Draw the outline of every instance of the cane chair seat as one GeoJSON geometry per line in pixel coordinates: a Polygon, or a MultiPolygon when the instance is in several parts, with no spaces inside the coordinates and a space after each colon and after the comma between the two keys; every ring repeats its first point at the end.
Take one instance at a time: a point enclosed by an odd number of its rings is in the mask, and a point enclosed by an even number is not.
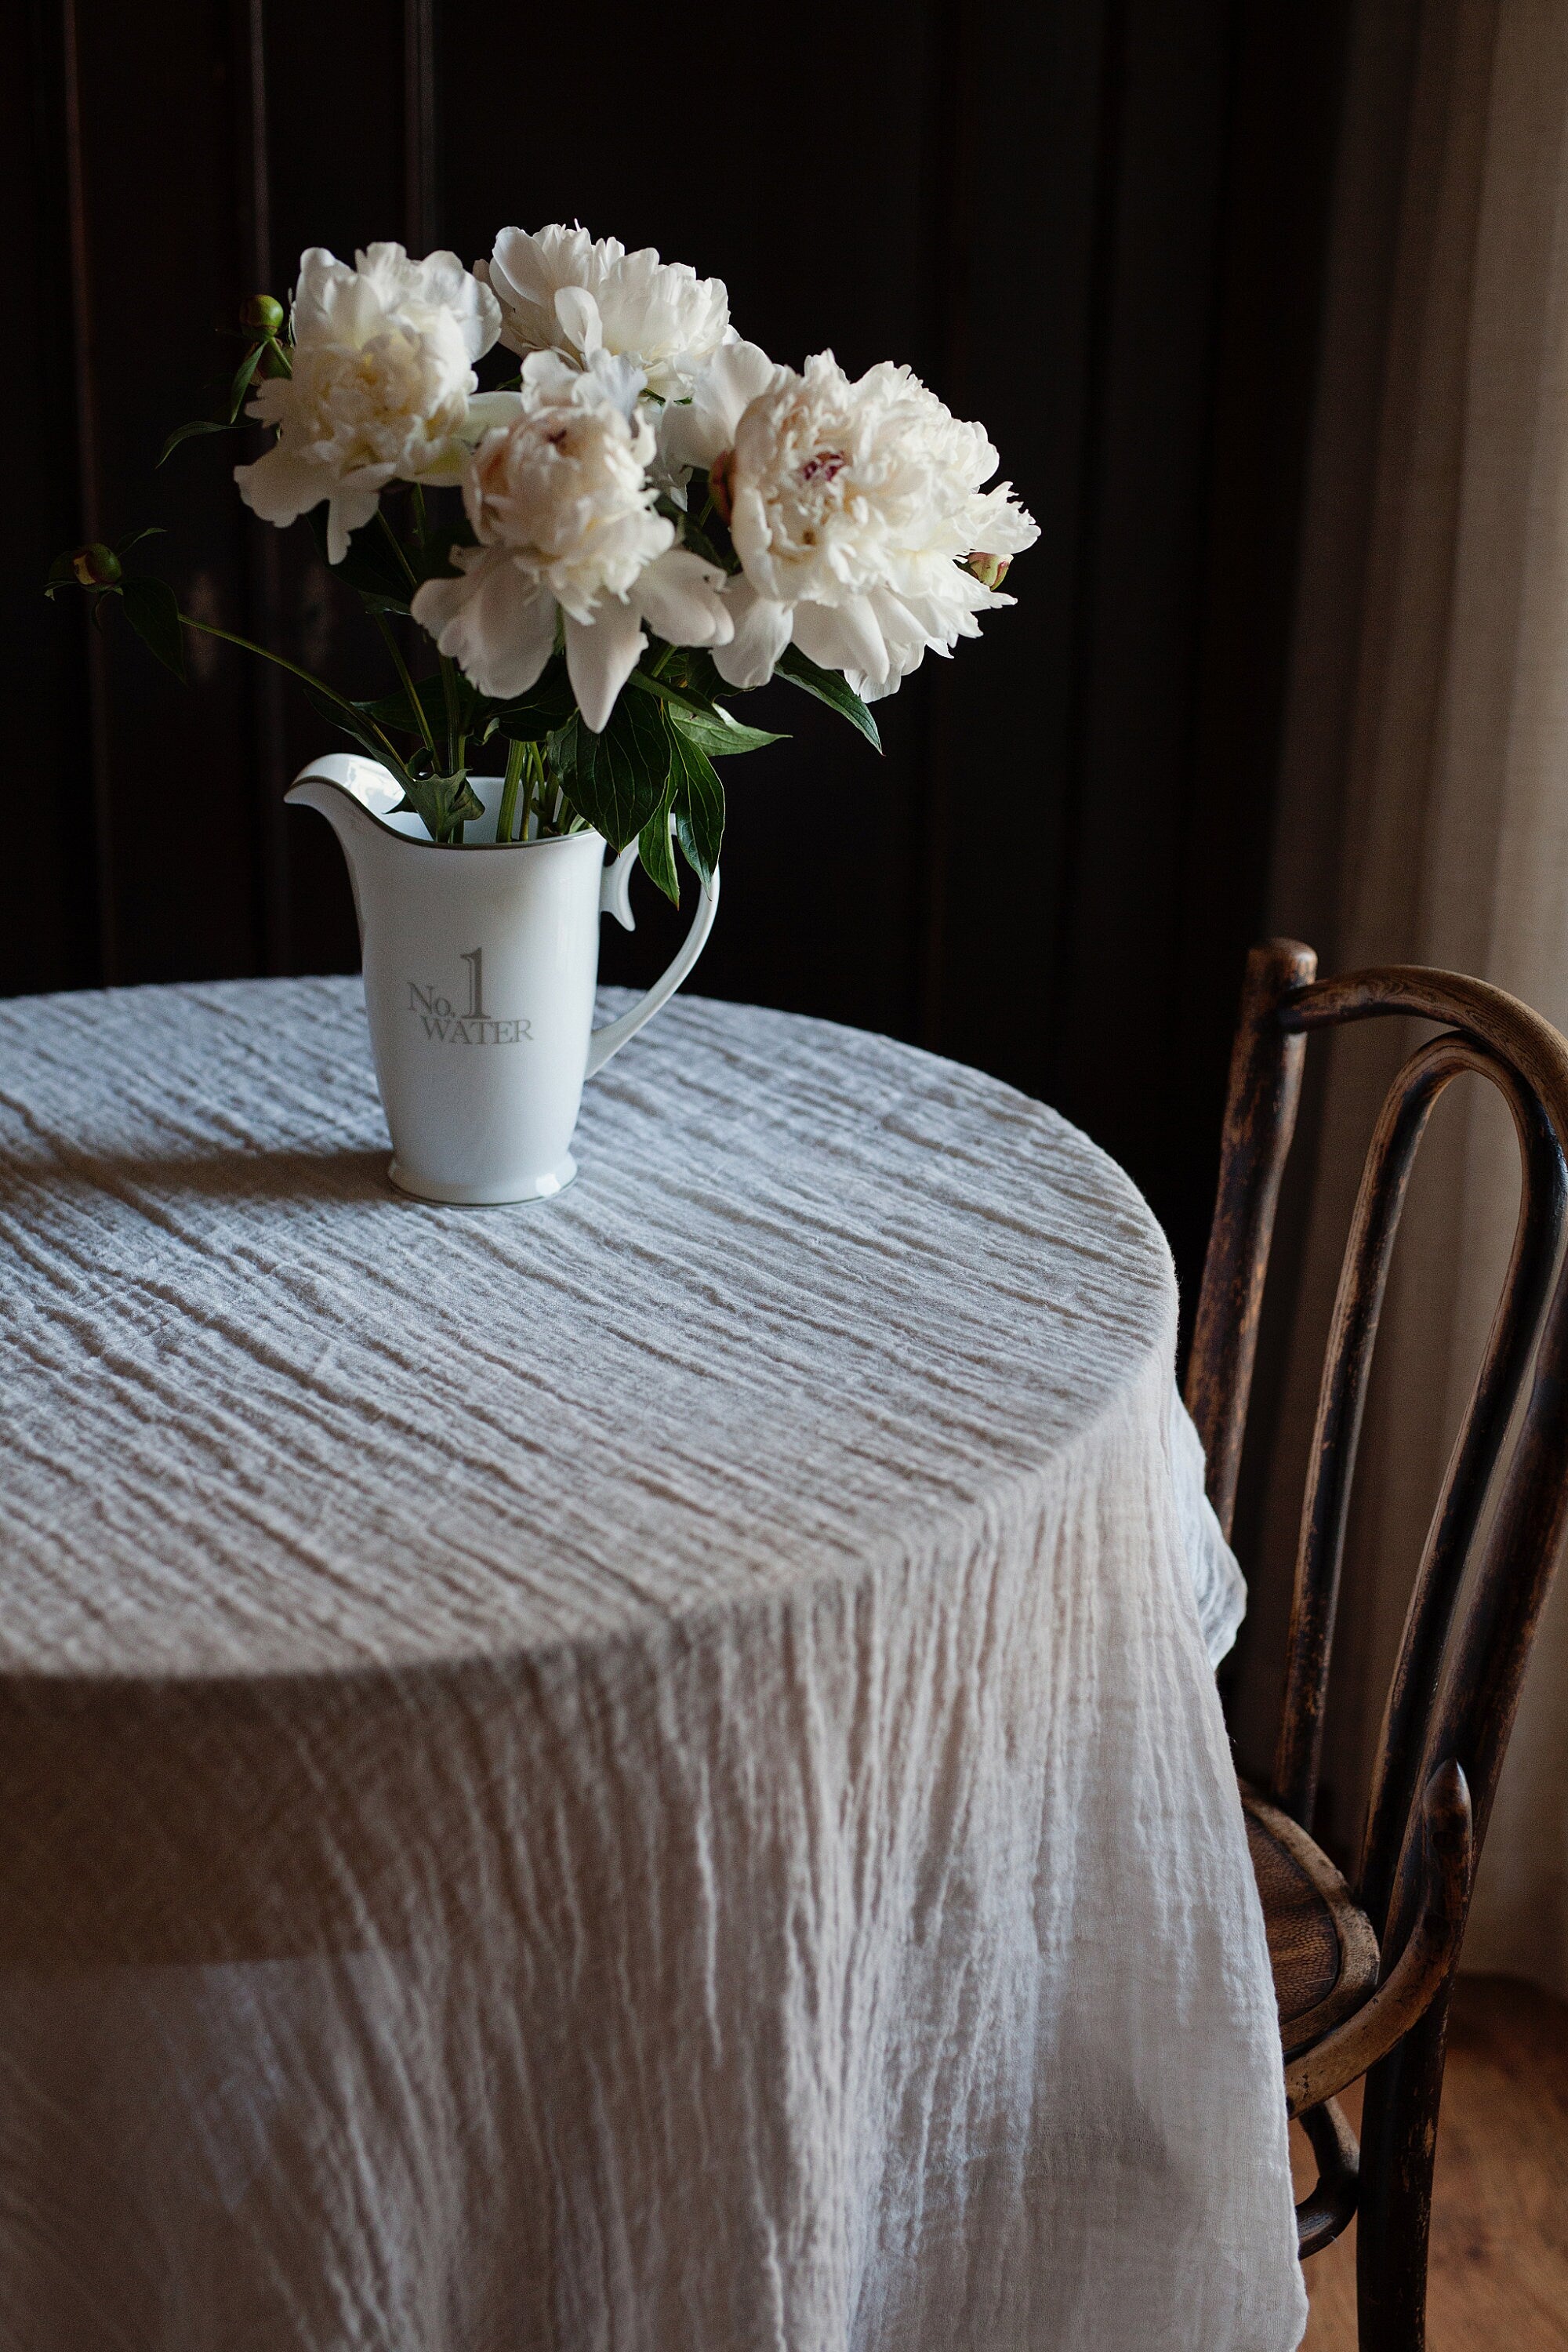
{"type": "Polygon", "coordinates": [[[1306,2049],[1367,1999],[1376,1985],[1379,1958],[1378,1943],[1369,1920],[1354,1904],[1340,1872],[1298,1823],[1245,1786],[1242,1797],[1251,1861],[1261,1899],[1286,2059],[1306,2049]]]}

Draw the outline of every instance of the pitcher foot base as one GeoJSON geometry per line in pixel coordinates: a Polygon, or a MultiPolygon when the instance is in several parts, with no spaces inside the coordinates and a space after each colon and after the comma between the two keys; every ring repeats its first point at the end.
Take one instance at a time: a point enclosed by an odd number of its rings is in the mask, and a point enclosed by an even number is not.
{"type": "Polygon", "coordinates": [[[395,1158],[388,1163],[387,1174],[398,1190],[416,1198],[446,1204],[468,1205],[503,1205],[552,1198],[565,1189],[574,1179],[578,1167],[570,1152],[554,1168],[531,1179],[518,1179],[485,1184],[458,1185],[415,1175],[402,1167],[395,1158]]]}

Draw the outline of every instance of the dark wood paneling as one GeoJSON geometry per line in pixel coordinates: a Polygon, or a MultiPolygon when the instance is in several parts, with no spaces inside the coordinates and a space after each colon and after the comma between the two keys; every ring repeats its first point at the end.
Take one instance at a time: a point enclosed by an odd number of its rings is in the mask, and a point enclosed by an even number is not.
{"type": "MultiPolygon", "coordinates": [[[[848,367],[907,358],[960,410],[983,415],[1044,536],[1015,574],[1019,604],[885,705],[882,761],[803,698],[775,688],[757,714],[794,731],[790,746],[732,769],[725,908],[701,970],[703,986],[911,1034],[1056,1098],[1130,1166],[1195,1267],[1215,1160],[1230,1003],[1260,907],[1342,37],[1343,1],[985,0],[867,0],[835,17],[829,51],[742,13],[719,47],[652,62],[643,11],[481,11],[472,0],[174,0],[128,12],[75,0],[79,73],[66,73],[68,9],[3,0],[21,73],[5,92],[5,159],[36,298],[24,305],[37,465],[25,490],[6,649],[29,686],[24,752],[43,807],[3,887],[7,988],[352,963],[349,894],[327,829],[281,811],[286,779],[322,736],[292,691],[214,648],[184,697],[111,625],[94,657],[75,614],[35,600],[48,555],[88,528],[167,522],[163,567],[185,596],[352,684],[380,675],[374,639],[297,534],[274,535],[241,513],[228,478],[239,442],[195,443],[152,479],[161,433],[212,394],[230,352],[210,335],[259,282],[284,292],[304,244],[448,243],[471,261],[503,223],[575,217],[724,277],[741,328],[786,360],[830,344],[848,367]],[[71,90],[79,120],[79,267],[71,271],[71,90]],[[94,810],[91,671],[100,668],[100,802],[94,810]]],[[[674,919],[654,907],[630,942],[605,935],[605,973],[636,978],[668,951],[674,919]]]]}

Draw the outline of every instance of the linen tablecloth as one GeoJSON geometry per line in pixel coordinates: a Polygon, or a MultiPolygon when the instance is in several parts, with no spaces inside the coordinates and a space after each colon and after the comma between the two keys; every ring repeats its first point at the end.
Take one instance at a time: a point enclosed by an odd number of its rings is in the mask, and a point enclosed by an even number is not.
{"type": "Polygon", "coordinates": [[[1264,1938],[1211,1667],[1240,1615],[1241,1584],[1202,1496],[1199,1449],[1172,1388],[1176,1295],[1166,1245],[1129,1180],[1052,1112],[966,1069],[828,1024],[682,999],[587,1089],[571,1192],[521,1210],[433,1209],[394,1193],[355,982],[324,981],[117,991],[0,1006],[0,1289],[5,1444],[0,1707],[0,2344],[16,2352],[1288,2352],[1301,2332],[1279,2050],[1264,1938]]]}

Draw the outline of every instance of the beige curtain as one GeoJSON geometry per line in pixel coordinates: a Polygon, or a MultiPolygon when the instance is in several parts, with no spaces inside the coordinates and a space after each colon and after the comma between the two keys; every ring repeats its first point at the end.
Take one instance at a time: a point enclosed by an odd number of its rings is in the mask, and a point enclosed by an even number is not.
{"type": "MultiPolygon", "coordinates": [[[[1275,880],[1274,927],[1318,944],[1326,970],[1363,961],[1426,961],[1489,977],[1568,1028],[1568,0],[1370,0],[1361,13],[1341,167],[1275,880]]],[[[1482,1081],[1463,1081],[1436,1112],[1412,1195],[1384,1318],[1347,1569],[1327,1753],[1328,1834],[1350,1843],[1420,1543],[1496,1299],[1518,1202],[1511,1127],[1482,1081]]],[[[1255,1748],[1269,1711],[1315,1380],[1354,1181],[1384,1084],[1413,1040],[1371,1027],[1336,1038],[1303,1143],[1311,1192],[1267,1491],[1258,1516],[1261,1622],[1245,1669],[1237,1717],[1255,1748]]],[[[1540,1638],[1478,1888],[1466,1965],[1523,1975],[1568,1996],[1568,1578],[1562,1579],[1540,1638]]]]}

